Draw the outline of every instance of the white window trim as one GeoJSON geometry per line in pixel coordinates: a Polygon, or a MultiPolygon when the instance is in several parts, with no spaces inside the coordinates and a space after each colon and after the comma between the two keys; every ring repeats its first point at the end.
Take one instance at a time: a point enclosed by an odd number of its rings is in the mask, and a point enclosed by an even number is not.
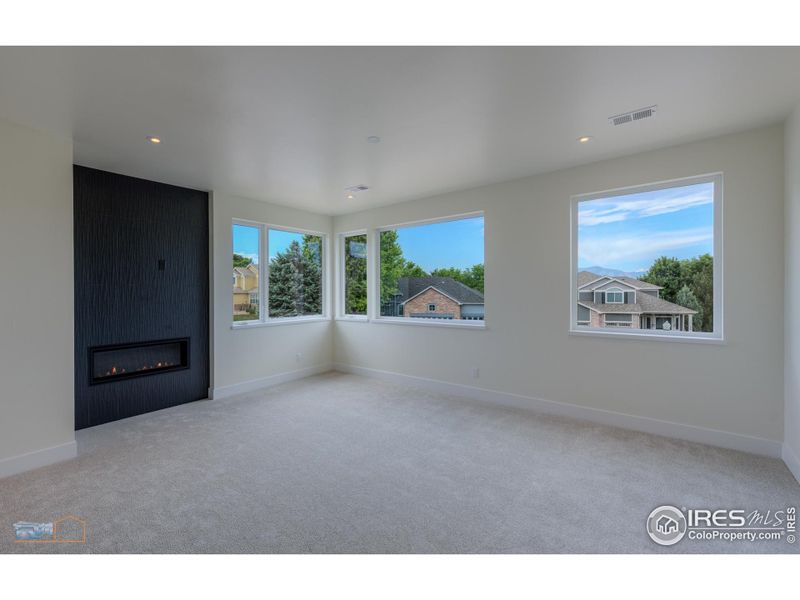
{"type": "Polygon", "coordinates": [[[625,292],[619,288],[614,287],[612,288],[608,288],[602,291],[605,295],[605,304],[625,304],[625,292]],[[616,294],[618,293],[622,295],[622,300],[618,302],[614,301],[613,302],[608,300],[608,293],[610,292],[616,294]]]}
{"type": "Polygon", "coordinates": [[[337,286],[335,319],[338,320],[360,322],[368,322],[370,311],[370,291],[371,275],[370,271],[371,259],[370,240],[371,236],[366,228],[352,231],[340,232],[336,234],[336,243],[337,247],[336,258],[336,288],[337,286]],[[345,309],[346,305],[345,300],[345,242],[346,238],[359,235],[366,235],[367,285],[367,315],[346,314],[345,309]]]}
{"type": "Polygon", "coordinates": [[[259,319],[247,321],[231,321],[231,329],[236,330],[270,326],[327,321],[331,319],[330,296],[330,254],[329,235],[324,232],[249,220],[237,218],[233,218],[230,227],[231,237],[230,252],[232,257],[233,251],[233,225],[239,225],[259,228],[259,294],[260,298],[259,307],[259,319]],[[301,234],[315,235],[321,237],[322,265],[321,281],[322,301],[322,315],[306,315],[294,317],[269,317],[269,255],[269,230],[275,230],[301,234]]]}
{"type": "Polygon", "coordinates": [[[724,181],[722,171],[695,176],[667,180],[641,185],[623,187],[572,196],[570,204],[570,305],[568,334],[577,336],[615,338],[621,339],[630,338],[664,341],[725,344],[724,330],[723,243],[724,222],[723,217],[723,189],[724,181]],[[714,332],[691,332],[652,330],[610,331],[604,328],[593,329],[579,328],[577,320],[578,288],[577,284],[578,262],[578,206],[580,202],[594,200],[611,196],[646,192],[710,182],[714,183],[713,223],[714,295],[713,301],[714,317],[714,332]]]}
{"type": "MultiPolygon", "coordinates": [[[[368,250],[368,256],[375,257],[372,261],[373,270],[368,269],[368,276],[373,273],[372,284],[367,287],[372,292],[372,296],[368,298],[368,314],[371,322],[412,326],[481,329],[486,329],[486,319],[484,307],[484,320],[478,320],[455,319],[451,320],[439,319],[420,319],[400,317],[386,317],[380,315],[380,242],[381,232],[429,224],[455,221],[478,217],[483,217],[485,226],[485,212],[481,210],[440,217],[392,224],[374,228],[374,235],[368,235],[368,250]],[[369,244],[370,238],[373,244],[369,244]]],[[[484,235],[484,265],[485,263],[485,233],[484,235]]]]}

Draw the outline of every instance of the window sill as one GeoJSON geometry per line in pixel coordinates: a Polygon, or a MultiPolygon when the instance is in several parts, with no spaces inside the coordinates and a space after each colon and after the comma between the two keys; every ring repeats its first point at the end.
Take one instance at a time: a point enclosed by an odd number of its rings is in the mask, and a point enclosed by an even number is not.
{"type": "Polygon", "coordinates": [[[264,321],[246,321],[236,322],[231,325],[231,330],[250,329],[264,327],[299,324],[304,323],[308,323],[325,322],[330,321],[330,318],[325,316],[314,316],[312,317],[297,317],[275,318],[264,321]]]}
{"type": "Polygon", "coordinates": [[[696,335],[677,335],[674,333],[637,333],[625,331],[602,331],[583,329],[569,329],[569,335],[574,336],[626,339],[633,339],[664,342],[693,343],[717,345],[727,345],[724,338],[696,335]]]}
{"type": "Polygon", "coordinates": [[[378,317],[370,322],[375,323],[412,326],[421,327],[432,327],[455,328],[486,330],[485,321],[448,320],[404,318],[378,317]]]}
{"type": "Polygon", "coordinates": [[[364,323],[369,322],[368,316],[358,315],[343,315],[335,317],[335,321],[352,322],[360,322],[364,323]]]}

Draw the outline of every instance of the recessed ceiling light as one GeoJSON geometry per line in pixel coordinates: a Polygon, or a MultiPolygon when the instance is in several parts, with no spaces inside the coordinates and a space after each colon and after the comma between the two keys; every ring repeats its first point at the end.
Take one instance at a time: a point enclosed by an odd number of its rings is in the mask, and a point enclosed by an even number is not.
{"type": "Polygon", "coordinates": [[[149,136],[145,139],[151,143],[156,145],[161,144],[162,141],[161,138],[154,136],[149,136]]]}
{"type": "Polygon", "coordinates": [[[592,136],[582,136],[580,137],[579,137],[577,141],[578,141],[581,143],[586,143],[590,142],[593,138],[592,136]]]}
{"type": "Polygon", "coordinates": [[[352,199],[354,198],[353,194],[348,194],[347,197],[347,199],[352,199]]]}
{"type": "Polygon", "coordinates": [[[381,139],[379,136],[371,135],[366,138],[367,142],[371,144],[375,144],[380,143],[381,139]]]}

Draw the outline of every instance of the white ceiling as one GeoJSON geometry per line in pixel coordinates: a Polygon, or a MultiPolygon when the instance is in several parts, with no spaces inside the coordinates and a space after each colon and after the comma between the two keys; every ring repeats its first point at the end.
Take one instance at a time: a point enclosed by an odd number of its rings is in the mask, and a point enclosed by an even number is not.
{"type": "Polygon", "coordinates": [[[0,116],[74,139],[76,163],[195,188],[221,190],[332,215],[538,173],[780,121],[800,99],[800,48],[382,48],[0,48],[0,116]],[[654,119],[613,128],[606,117],[654,103],[660,108],[654,119]],[[372,188],[348,201],[343,188],[362,183],[372,188]],[[147,134],[164,138],[160,147],[145,142],[147,134]],[[590,144],[579,144],[575,139],[584,134],[595,136],[590,144]],[[365,142],[370,134],[382,137],[380,145],[365,142]]]}

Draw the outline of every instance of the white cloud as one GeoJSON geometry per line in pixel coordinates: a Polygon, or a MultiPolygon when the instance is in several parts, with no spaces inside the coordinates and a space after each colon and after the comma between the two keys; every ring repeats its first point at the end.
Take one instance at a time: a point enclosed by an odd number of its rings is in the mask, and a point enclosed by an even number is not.
{"type": "Polygon", "coordinates": [[[637,218],[643,218],[672,213],[698,206],[709,204],[713,203],[713,193],[711,187],[686,193],[681,191],[664,192],[651,197],[636,199],[615,199],[586,201],[579,205],[579,225],[585,227],[637,218]]]}
{"type": "Polygon", "coordinates": [[[579,249],[579,256],[580,264],[593,265],[611,265],[621,261],[636,261],[647,262],[658,256],[681,248],[711,241],[713,237],[710,228],[695,228],[638,235],[584,238],[580,240],[579,249]]]}

